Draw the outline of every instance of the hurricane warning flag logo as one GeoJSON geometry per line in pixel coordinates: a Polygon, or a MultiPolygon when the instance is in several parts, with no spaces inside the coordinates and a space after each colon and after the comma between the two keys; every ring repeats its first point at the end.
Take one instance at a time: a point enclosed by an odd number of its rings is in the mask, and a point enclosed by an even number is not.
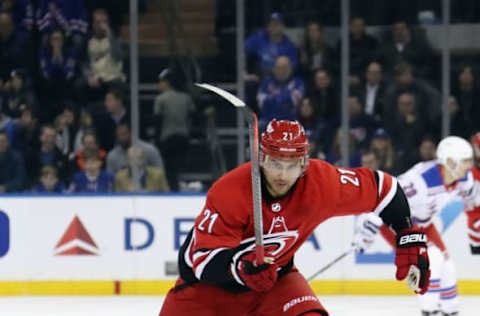
{"type": "Polygon", "coordinates": [[[76,215],[55,247],[55,255],[98,255],[98,247],[78,217],[76,215]]]}

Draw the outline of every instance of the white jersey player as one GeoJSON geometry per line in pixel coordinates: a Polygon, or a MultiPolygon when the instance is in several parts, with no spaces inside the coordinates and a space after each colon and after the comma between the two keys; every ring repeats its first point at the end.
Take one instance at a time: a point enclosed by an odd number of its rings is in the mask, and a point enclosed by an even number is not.
{"type": "MultiPolygon", "coordinates": [[[[473,153],[471,145],[464,139],[454,136],[450,136],[443,139],[439,144],[437,150],[437,160],[420,162],[397,178],[404,191],[411,209],[412,218],[415,224],[424,228],[427,234],[428,242],[428,254],[430,259],[431,271],[430,285],[427,293],[419,298],[423,316],[439,315],[458,315],[459,307],[457,295],[457,283],[455,267],[433,222],[436,215],[448,204],[454,201],[463,201],[465,210],[471,210],[474,206],[474,182],[471,170],[473,163],[473,153]]],[[[353,243],[358,250],[365,250],[372,242],[379,229],[390,244],[395,245],[395,236],[392,231],[384,226],[374,217],[370,214],[361,215],[357,220],[356,232],[353,243]]]]}

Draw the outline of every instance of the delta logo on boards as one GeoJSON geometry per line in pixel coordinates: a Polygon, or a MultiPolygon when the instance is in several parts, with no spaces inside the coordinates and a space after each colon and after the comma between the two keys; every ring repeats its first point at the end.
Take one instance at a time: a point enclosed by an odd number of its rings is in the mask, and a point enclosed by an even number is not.
{"type": "Polygon", "coordinates": [[[98,247],[77,215],[75,216],[68,227],[63,235],[55,247],[55,255],[98,255],[99,251],[98,247]]]}

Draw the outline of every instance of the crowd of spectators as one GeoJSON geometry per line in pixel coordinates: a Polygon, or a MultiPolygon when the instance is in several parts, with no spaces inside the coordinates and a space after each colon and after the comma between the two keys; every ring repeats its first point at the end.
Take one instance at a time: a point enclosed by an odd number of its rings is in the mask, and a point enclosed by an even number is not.
{"type": "MultiPolygon", "coordinates": [[[[441,134],[441,94],[433,77],[436,53],[423,33],[401,18],[393,23],[390,36],[378,38],[367,33],[364,17],[351,17],[349,34],[350,60],[348,108],[350,124],[349,137],[349,162],[352,167],[368,164],[377,165],[381,169],[397,174],[406,170],[418,161],[435,158],[431,153],[441,134]]],[[[304,124],[312,146],[310,156],[322,158],[336,165],[343,163],[340,147],[344,135],[340,127],[341,108],[339,83],[341,47],[340,40],[336,46],[329,46],[325,40],[322,24],[317,21],[305,22],[303,41],[297,47],[285,31],[284,16],[279,13],[272,13],[269,17],[265,27],[249,35],[245,42],[247,58],[246,83],[251,87],[246,91],[255,91],[260,124],[264,126],[271,118],[297,120],[304,124]]],[[[478,98],[474,69],[471,64],[458,65],[458,73],[452,81],[452,94],[449,101],[451,133],[468,139],[475,131],[480,130],[478,107],[474,105],[478,98]]]]}
{"type": "Polygon", "coordinates": [[[117,26],[111,24],[111,13],[116,4],[105,1],[109,6],[100,7],[91,1],[83,0],[2,0],[0,4],[0,192],[20,192],[24,191],[60,193],[65,192],[166,192],[170,190],[160,151],[156,146],[140,140],[133,144],[131,138],[128,98],[125,87],[126,77],[123,65],[124,59],[122,47],[116,32],[117,26]]]}

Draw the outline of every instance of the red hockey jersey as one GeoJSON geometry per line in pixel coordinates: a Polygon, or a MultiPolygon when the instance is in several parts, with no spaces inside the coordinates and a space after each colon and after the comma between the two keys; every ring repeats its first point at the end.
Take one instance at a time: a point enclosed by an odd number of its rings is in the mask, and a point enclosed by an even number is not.
{"type": "MultiPolygon", "coordinates": [[[[284,267],[292,261],[294,254],[319,224],[334,216],[353,215],[373,211],[378,215],[392,201],[397,189],[396,179],[385,173],[365,168],[348,169],[335,167],[324,161],[312,159],[304,175],[300,177],[289,193],[281,199],[262,199],[263,227],[265,251],[266,256],[274,257],[277,264],[284,267]]],[[[231,277],[241,285],[245,285],[237,273],[237,262],[245,253],[254,250],[254,236],[251,167],[250,163],[246,163],[228,173],[218,180],[209,190],[204,208],[196,219],[194,227],[180,254],[180,268],[191,269],[190,275],[199,280],[206,278],[211,279],[213,274],[221,272],[225,266],[231,277]],[[228,264],[218,258],[223,256],[229,257],[228,264]]]]}

